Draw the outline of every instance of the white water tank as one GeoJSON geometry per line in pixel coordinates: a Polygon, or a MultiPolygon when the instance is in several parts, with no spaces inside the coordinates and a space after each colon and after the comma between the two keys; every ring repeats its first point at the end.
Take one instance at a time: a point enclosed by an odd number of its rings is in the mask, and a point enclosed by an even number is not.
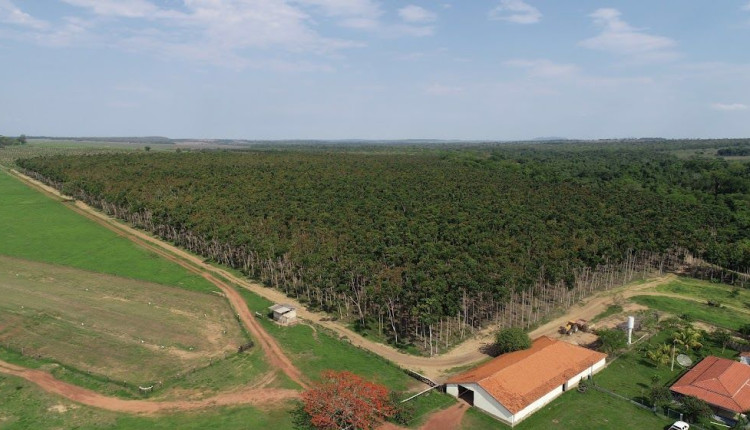
{"type": "Polygon", "coordinates": [[[628,318],[627,325],[628,330],[633,330],[635,326],[635,319],[633,316],[629,316],[628,318]]]}

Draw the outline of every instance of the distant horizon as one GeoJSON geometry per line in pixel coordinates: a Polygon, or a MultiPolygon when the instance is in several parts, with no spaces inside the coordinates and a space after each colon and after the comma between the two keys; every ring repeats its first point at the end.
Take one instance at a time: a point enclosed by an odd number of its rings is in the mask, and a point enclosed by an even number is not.
{"type": "Polygon", "coordinates": [[[326,139],[318,138],[283,138],[265,139],[221,137],[173,137],[156,135],[128,136],[111,135],[107,136],[54,136],[28,135],[24,134],[28,140],[83,140],[95,141],[100,140],[106,142],[119,143],[115,141],[108,141],[107,139],[125,140],[130,139],[157,139],[171,141],[226,141],[249,142],[303,142],[307,141],[322,142],[438,142],[476,143],[483,142],[490,143],[543,142],[568,141],[588,142],[605,141],[646,141],[653,140],[666,141],[693,140],[697,141],[710,140],[750,140],[750,136],[744,137],[684,137],[668,138],[655,136],[643,137],[609,137],[585,139],[581,138],[551,137],[542,137],[523,139],[451,139],[429,138],[403,138],[381,139],[345,138],[326,139]]]}

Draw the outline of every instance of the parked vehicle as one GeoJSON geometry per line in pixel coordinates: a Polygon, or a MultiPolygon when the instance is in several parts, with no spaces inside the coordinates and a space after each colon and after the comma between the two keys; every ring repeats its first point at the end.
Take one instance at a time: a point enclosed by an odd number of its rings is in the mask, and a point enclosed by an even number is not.
{"type": "Polygon", "coordinates": [[[670,428],[669,426],[669,430],[688,430],[690,427],[688,423],[681,421],[676,421],[670,428]]]}

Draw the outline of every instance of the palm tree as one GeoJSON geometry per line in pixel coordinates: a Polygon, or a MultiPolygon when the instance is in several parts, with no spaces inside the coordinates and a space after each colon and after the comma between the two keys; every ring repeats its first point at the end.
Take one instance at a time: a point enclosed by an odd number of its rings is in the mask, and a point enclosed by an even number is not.
{"type": "Polygon", "coordinates": [[[687,352],[692,350],[699,349],[703,346],[701,342],[703,336],[701,332],[690,326],[689,326],[677,331],[673,335],[673,341],[677,344],[681,346],[687,352]]]}
{"type": "Polygon", "coordinates": [[[666,344],[656,345],[653,348],[646,351],[646,358],[652,361],[657,365],[663,364],[665,365],[669,363],[671,354],[671,346],[665,343],[666,344]]]}

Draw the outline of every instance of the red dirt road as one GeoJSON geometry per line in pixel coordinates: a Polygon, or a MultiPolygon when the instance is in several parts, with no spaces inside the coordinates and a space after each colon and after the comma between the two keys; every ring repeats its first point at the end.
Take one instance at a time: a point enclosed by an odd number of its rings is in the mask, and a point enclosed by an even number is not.
{"type": "MultiPolygon", "coordinates": [[[[203,267],[204,263],[200,260],[190,259],[182,258],[175,255],[176,248],[167,250],[163,243],[159,242],[142,232],[113,221],[105,215],[80,202],[76,202],[76,204],[67,206],[72,210],[140,246],[163,257],[204,278],[222,291],[243,324],[262,348],[271,366],[278,368],[284,372],[289,378],[304,388],[308,387],[306,380],[302,374],[291,362],[273,337],[266,332],[255,318],[248,308],[246,303],[239,293],[230,285],[214,276],[203,267]]],[[[12,170],[13,175],[28,185],[42,192],[55,198],[61,198],[60,192],[50,187],[12,170]]]]}
{"type": "Polygon", "coordinates": [[[23,368],[0,360],[0,372],[19,377],[35,384],[47,392],[59,395],[78,403],[111,411],[135,414],[150,414],[201,409],[210,407],[246,404],[258,405],[263,404],[270,404],[299,397],[299,391],[288,389],[246,389],[233,392],[219,394],[213,397],[195,401],[165,401],[127,400],[106,396],[56,379],[50,374],[43,371],[23,368]]]}
{"type": "MultiPolygon", "coordinates": [[[[464,415],[470,406],[463,401],[459,401],[458,403],[446,409],[434,413],[430,415],[428,420],[421,426],[419,430],[458,430],[464,415]]],[[[404,430],[406,429],[391,423],[383,423],[377,430],[404,430]]]]}

